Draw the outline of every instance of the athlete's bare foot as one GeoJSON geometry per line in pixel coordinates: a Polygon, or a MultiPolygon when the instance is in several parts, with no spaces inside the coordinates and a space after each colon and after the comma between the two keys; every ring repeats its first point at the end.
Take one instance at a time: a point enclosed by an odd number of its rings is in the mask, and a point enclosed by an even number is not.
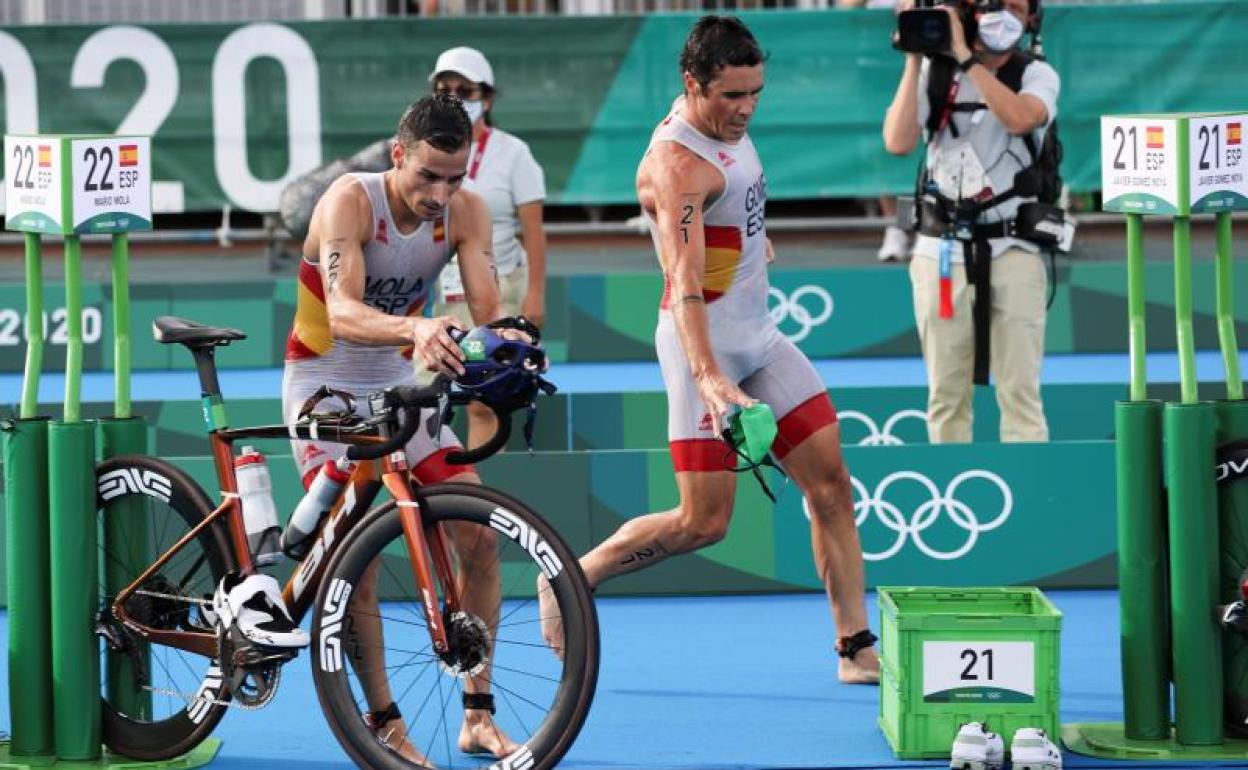
{"type": "Polygon", "coordinates": [[[539,575],[537,579],[537,591],[539,603],[539,614],[543,639],[552,649],[558,659],[562,660],[564,656],[564,630],[560,612],[555,596],[545,575],[539,575]]]}
{"type": "Polygon", "coordinates": [[[408,738],[405,724],[402,718],[397,718],[389,721],[376,730],[376,734],[379,740],[385,745],[408,761],[421,766],[430,768],[435,767],[415,746],[408,738]]]}
{"type": "Polygon", "coordinates": [[[880,665],[877,653],[871,646],[862,649],[852,658],[839,657],[838,678],[842,683],[853,684],[878,684],[880,680],[880,665]]]}
{"type": "Polygon", "coordinates": [[[495,724],[490,713],[484,710],[470,709],[465,711],[465,715],[458,741],[459,750],[468,754],[487,754],[502,759],[517,750],[519,746],[501,731],[495,724]]]}

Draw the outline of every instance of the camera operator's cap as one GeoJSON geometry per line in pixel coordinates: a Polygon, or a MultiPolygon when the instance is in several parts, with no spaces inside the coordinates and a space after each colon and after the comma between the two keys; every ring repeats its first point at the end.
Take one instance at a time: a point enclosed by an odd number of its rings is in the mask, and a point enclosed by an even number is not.
{"type": "Polygon", "coordinates": [[[471,47],[459,46],[447,50],[440,54],[433,70],[428,79],[431,83],[437,75],[448,72],[458,74],[470,81],[492,87],[494,83],[492,68],[485,56],[479,51],[471,47]]]}

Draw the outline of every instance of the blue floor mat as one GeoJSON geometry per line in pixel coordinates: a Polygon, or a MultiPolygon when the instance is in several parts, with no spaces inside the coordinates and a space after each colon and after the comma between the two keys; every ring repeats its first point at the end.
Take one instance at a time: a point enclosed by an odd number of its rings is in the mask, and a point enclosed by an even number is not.
{"type": "MultiPolygon", "coordinates": [[[[615,770],[619,768],[698,770],[941,767],[945,762],[896,762],[876,724],[879,688],[841,685],[836,681],[832,626],[826,600],[819,594],[777,596],[605,599],[598,601],[604,652],[597,696],[583,732],[560,767],[566,770],[615,770]]],[[[348,770],[352,765],[334,739],[321,714],[305,657],[285,668],[281,690],[273,703],[259,713],[231,710],[216,733],[225,743],[213,769],[348,770]]],[[[1111,591],[1055,591],[1047,593],[1062,612],[1062,721],[1117,721],[1121,719],[1117,595],[1111,591]]],[[[1111,762],[1066,753],[1067,768],[1210,767],[1211,763],[1111,762]]],[[[462,768],[486,766],[465,756],[462,768]]],[[[7,617],[0,615],[0,631],[7,635],[7,617]]],[[[7,676],[5,656],[0,656],[0,675],[7,676]]],[[[872,625],[879,620],[872,595],[872,625]]],[[[8,729],[8,704],[0,728],[8,729]]]]}

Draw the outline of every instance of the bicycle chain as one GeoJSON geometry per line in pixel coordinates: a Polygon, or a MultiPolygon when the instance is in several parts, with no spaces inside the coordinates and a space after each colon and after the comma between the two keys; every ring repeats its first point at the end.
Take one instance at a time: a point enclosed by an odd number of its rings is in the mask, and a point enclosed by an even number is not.
{"type": "Polygon", "coordinates": [[[198,598],[182,595],[168,594],[141,589],[136,589],[133,593],[137,595],[141,595],[190,603],[198,604],[202,606],[210,606],[213,602],[209,599],[198,598]]]}
{"type": "MultiPolygon", "coordinates": [[[[256,711],[265,707],[269,701],[254,705],[250,705],[232,700],[223,700],[215,698],[204,698],[195,694],[189,694],[169,689],[152,687],[142,688],[155,694],[172,696],[182,699],[188,706],[197,701],[206,702],[211,705],[237,708],[241,710],[256,711]]],[[[280,667],[275,676],[273,691],[276,692],[277,687],[280,683],[281,673],[280,667]]]]}

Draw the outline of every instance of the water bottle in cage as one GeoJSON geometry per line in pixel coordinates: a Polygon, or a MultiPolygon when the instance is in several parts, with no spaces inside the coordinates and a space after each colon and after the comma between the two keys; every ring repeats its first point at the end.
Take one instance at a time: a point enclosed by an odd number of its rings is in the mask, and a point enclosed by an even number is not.
{"type": "Polygon", "coordinates": [[[281,530],[272,496],[272,485],[265,457],[251,446],[243,446],[241,455],[235,460],[235,475],[243,511],[244,522],[252,558],[257,566],[271,566],[282,559],[279,544],[281,530]]]}
{"type": "Polygon", "coordinates": [[[326,462],[319,471],[292,515],[281,537],[281,550],[292,559],[300,560],[305,556],[311,543],[311,536],[316,530],[324,516],[328,514],[351,473],[351,463],[344,458],[336,461],[326,462]]]}

